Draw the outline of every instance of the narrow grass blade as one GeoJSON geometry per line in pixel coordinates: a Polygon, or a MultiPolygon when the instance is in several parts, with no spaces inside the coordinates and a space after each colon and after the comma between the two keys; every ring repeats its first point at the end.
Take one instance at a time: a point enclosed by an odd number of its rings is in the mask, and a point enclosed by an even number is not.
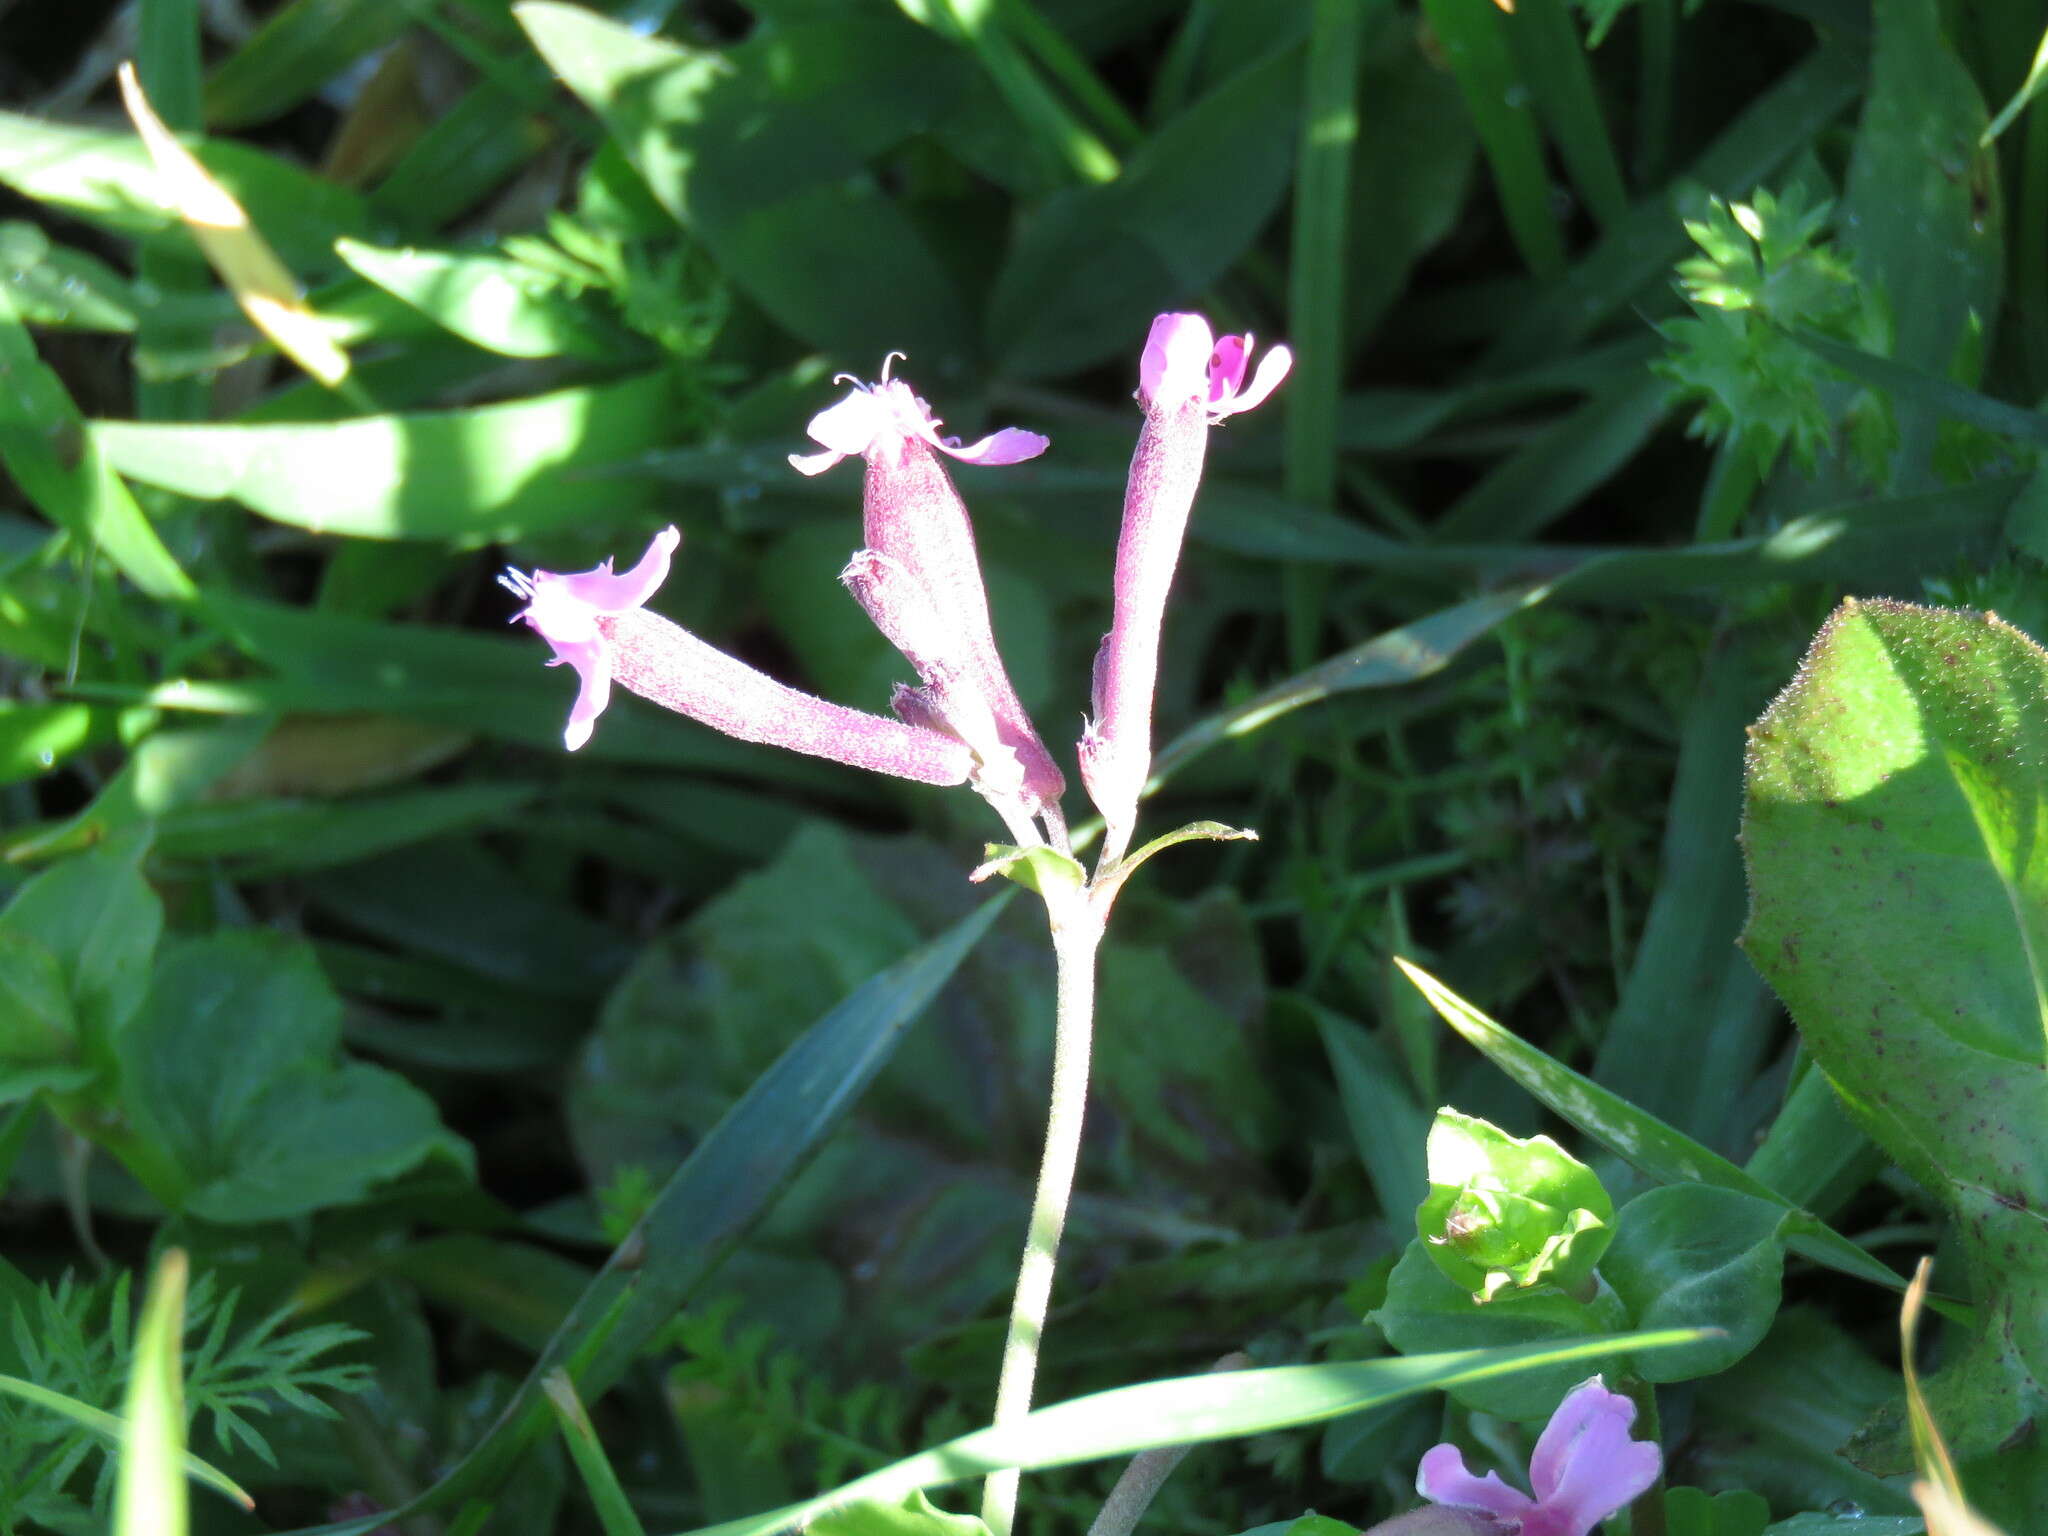
{"type": "Polygon", "coordinates": [[[383,0],[293,0],[269,13],[254,33],[213,70],[204,87],[206,121],[216,128],[236,128],[276,118],[314,95],[361,60],[397,38],[413,22],[411,7],[383,0]]]}
{"type": "Polygon", "coordinates": [[[697,1536],[762,1536],[803,1525],[821,1511],[859,1498],[894,1503],[914,1492],[1011,1468],[1045,1468],[1319,1423],[1420,1393],[1548,1365],[1611,1354],[1621,1344],[1632,1350],[1663,1348],[1698,1341],[1700,1329],[1597,1337],[1565,1345],[1545,1344],[1242,1371],[1165,1380],[1104,1392],[1039,1409],[1011,1425],[978,1430],[868,1474],[843,1487],[781,1510],[708,1528],[697,1536]]]}
{"type": "Polygon", "coordinates": [[[1797,343],[1856,379],[1942,419],[1963,422],[2035,447],[2048,447],[2048,415],[1998,400],[1917,368],[1808,331],[1795,330],[1788,333],[1797,343]]]}
{"type": "MultiPolygon", "coordinates": [[[[1749,1194],[1795,1212],[1799,1209],[1756,1177],[1518,1038],[1418,967],[1397,958],[1396,963],[1451,1027],[1543,1104],[1647,1175],[1664,1183],[1697,1182],[1749,1194]]],[[[1803,1222],[1791,1245],[1827,1267],[1902,1292],[1907,1281],[1852,1241],[1802,1211],[1803,1222]]]]}
{"type": "Polygon", "coordinates": [[[1597,223],[1604,229],[1613,228],[1627,214],[1628,197],[1619,160],[1599,100],[1593,74],[1572,13],[1565,0],[1517,0],[1505,26],[1521,76],[1526,79],[1566,170],[1597,223]]]}
{"type": "Polygon", "coordinates": [[[588,1491],[606,1536],[644,1536],[644,1528],[623,1490],[570,1378],[563,1372],[556,1370],[543,1379],[542,1385],[564,1441],[588,1491]]]}
{"type": "Polygon", "coordinates": [[[1493,6],[1461,0],[1423,0],[1423,11],[1458,82],[1487,157],[1510,234],[1530,271],[1542,279],[1559,277],[1565,269],[1565,244],[1550,199],[1549,177],[1528,88],[1513,60],[1505,29],[1510,20],[1493,6]]]}

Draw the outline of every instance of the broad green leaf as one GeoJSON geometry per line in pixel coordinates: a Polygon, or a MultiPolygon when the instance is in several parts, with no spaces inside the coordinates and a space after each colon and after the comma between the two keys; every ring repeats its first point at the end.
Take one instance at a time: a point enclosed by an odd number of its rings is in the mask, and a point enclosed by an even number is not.
{"type": "Polygon", "coordinates": [[[766,30],[730,52],[709,52],[650,37],[578,7],[533,0],[514,9],[542,57],[603,123],[665,209],[709,249],[732,280],[781,325],[810,345],[863,368],[894,347],[916,357],[926,379],[967,372],[975,344],[957,287],[910,219],[882,189],[865,161],[920,128],[945,97],[965,85],[957,54],[900,18],[833,20],[766,30]]]}
{"type": "Polygon", "coordinates": [[[1617,1234],[1601,1262],[1601,1274],[1624,1303],[1635,1326],[1647,1328],[1690,1327],[1721,1330],[1721,1335],[1691,1346],[1646,1356],[1635,1364],[1636,1372],[1652,1382],[1673,1382],[1720,1373],[1757,1347],[1779,1311],[1784,1239],[1796,1220],[1780,1205],[1730,1190],[1695,1184],[1655,1187],[1632,1200],[1619,1212],[1617,1234]]]}
{"type": "Polygon", "coordinates": [[[0,785],[37,777],[81,749],[107,734],[108,712],[78,703],[23,703],[0,700],[0,785]]]}
{"type": "Polygon", "coordinates": [[[17,838],[0,838],[7,860],[25,863],[88,847],[194,801],[249,755],[270,728],[267,719],[253,718],[218,723],[207,727],[157,731],[141,742],[88,806],[67,821],[17,838]]]}
{"type": "Polygon", "coordinates": [[[1664,1501],[1666,1536],[1762,1536],[1771,1516],[1769,1501],[1747,1489],[1726,1490],[1714,1496],[1697,1487],[1676,1487],[1665,1490],[1664,1501]]]}
{"type": "MultiPolygon", "coordinates": [[[[1627,1351],[1673,1347],[1696,1337],[1683,1331],[1658,1334],[1613,1335],[1575,1341],[1208,1374],[1116,1389],[1041,1408],[1010,1425],[978,1430],[868,1474],[831,1493],[763,1515],[706,1528],[695,1536],[762,1536],[808,1522],[822,1511],[857,1498],[895,1502],[914,1490],[936,1487],[1013,1467],[1030,1470],[1314,1424],[1422,1392],[1463,1388],[1543,1370],[1577,1381],[1587,1373],[1583,1363],[1627,1351]]],[[[1559,1392],[1532,1417],[1554,1410],[1559,1392]]]]}
{"type": "MultiPolygon", "coordinates": [[[[48,204],[120,235],[144,235],[173,228],[178,217],[159,201],[148,152],[132,132],[76,127],[0,111],[0,181],[33,201],[48,204]]],[[[334,239],[364,233],[367,217],[362,200],[347,189],[238,142],[196,142],[190,146],[209,175],[220,182],[257,225],[270,232],[284,264],[300,274],[332,270],[334,239]]]]}
{"type": "Polygon", "coordinates": [[[1516,1037],[1421,969],[1397,957],[1395,962],[1451,1027],[1542,1103],[1648,1176],[1666,1183],[1700,1183],[1750,1194],[1797,1213],[1790,1244],[1808,1257],[1840,1271],[1901,1291],[1906,1283],[1884,1263],[1791,1203],[1737,1166],[1516,1037]]]}
{"type": "MultiPolygon", "coordinates": [[[[325,1536],[361,1536],[387,1521],[489,1495],[526,1456],[551,1422],[541,1383],[555,1370],[568,1369],[582,1398],[593,1403],[625,1374],[653,1335],[665,1326],[740,1242],[897,1048],[907,1030],[984,935],[1005,903],[998,897],[942,935],[865,982],[786,1050],[698,1144],[550,1341],[512,1404],[470,1454],[403,1510],[320,1527],[325,1536]]],[[[916,1484],[907,1484],[887,1496],[900,1498],[916,1484]]]]}
{"type": "Polygon", "coordinates": [[[353,270],[454,333],[487,350],[514,357],[602,356],[617,350],[622,340],[579,301],[555,288],[546,275],[516,261],[496,255],[406,248],[388,249],[343,239],[335,249],[353,270]]]}
{"type": "Polygon", "coordinates": [[[1251,66],[1154,134],[1126,163],[1115,182],[1070,190],[1049,199],[1024,228],[999,277],[990,313],[991,342],[1004,376],[1031,378],[1071,374],[1110,357],[1126,356],[1134,366],[1150,318],[1177,295],[1195,295],[1209,286],[1244,252],[1286,190],[1303,60],[1291,50],[1251,66]]]}
{"type": "Polygon", "coordinates": [[[159,963],[149,995],[118,1041],[125,1099],[132,1119],[175,1169],[183,1209],[213,1222],[246,1223],[281,1219],[360,1200],[376,1185],[438,1157],[466,1167],[469,1149],[442,1128],[432,1100],[395,1073],[363,1063],[338,1060],[342,1006],[303,942],[259,930],[232,930],[171,945],[159,963]]]}
{"type": "Polygon", "coordinates": [[[1975,1277],[1982,1326],[1973,1344],[1928,1386],[1937,1417],[1964,1460],[2002,1446],[2048,1406],[2048,1195],[2048,1048],[2042,1035],[2048,1008],[2048,831],[2040,817],[2048,798],[2048,655],[2018,631],[1987,614],[1850,600],[1827,622],[1794,679],[1751,733],[1745,837],[1753,899],[1743,948],[1789,1006],[1808,1049],[1859,1125],[1953,1210],[1975,1277]]]}
{"type": "Polygon", "coordinates": [[[138,873],[147,840],[132,836],[49,868],[24,885],[0,913],[0,928],[35,941],[57,959],[71,1003],[76,1026],[87,1044],[87,1061],[96,1066],[108,1064],[110,1040],[139,1006],[150,981],[152,959],[163,924],[162,903],[138,873]]]}
{"type": "Polygon", "coordinates": [[[91,1071],[79,1064],[76,1016],[64,973],[56,955],[35,937],[16,928],[0,924],[0,1104],[24,1099],[47,1087],[66,1092],[90,1081],[91,1071]]]}
{"type": "Polygon", "coordinates": [[[186,1427],[182,1350],[188,1265],[185,1253],[174,1248],[167,1251],[155,1267],[137,1327],[124,1408],[122,1444],[117,1473],[113,1527],[115,1536],[184,1536],[189,1526],[184,1460],[186,1427]]]}
{"type": "MultiPolygon", "coordinates": [[[[1513,1346],[1571,1345],[1627,1327],[1627,1311],[1611,1290],[1597,1283],[1586,1300],[1551,1285],[1505,1290],[1486,1302],[1446,1275],[1422,1239],[1409,1243],[1389,1278],[1385,1301],[1368,1317],[1404,1355],[1420,1357],[1435,1351],[1513,1346]]],[[[1468,1407],[1530,1422],[1547,1417],[1570,1389],[1594,1370],[1619,1371],[1627,1362],[1620,1352],[1595,1364],[1580,1364],[1588,1352],[1579,1349],[1570,1357],[1573,1362],[1497,1378],[1489,1377],[1451,1387],[1452,1395],[1468,1407]]]]}
{"type": "Polygon", "coordinates": [[[98,258],[73,248],[54,245],[39,225],[13,221],[0,223],[0,286],[23,321],[34,326],[128,333],[136,329],[138,301],[128,280],[98,258]]]}
{"type": "MultiPolygon", "coordinates": [[[[22,491],[52,522],[65,530],[80,549],[102,551],[142,592],[166,602],[189,598],[195,589],[90,437],[82,417],[56,374],[42,363],[6,289],[0,287],[0,461],[22,491]]],[[[4,146],[5,125],[0,123],[0,146],[4,146]]]]}
{"type": "Polygon", "coordinates": [[[101,421],[92,426],[92,440],[115,468],[145,482],[200,499],[232,498],[268,518],[310,530],[370,538],[447,540],[470,546],[629,513],[645,497],[577,473],[655,447],[672,428],[673,388],[669,375],[657,371],[612,384],[574,388],[502,404],[417,414],[372,416],[309,424],[209,425],[101,421]]]}
{"type": "Polygon", "coordinates": [[[1424,1251],[1446,1277],[1478,1301],[1495,1301],[1508,1286],[1522,1289],[1547,1283],[1576,1295],[1590,1282],[1596,1262],[1613,1237],[1614,1204],[1595,1174],[1548,1137],[1515,1138],[1485,1120],[1440,1107],[1427,1137],[1429,1190],[1414,1217],[1424,1251]]]}

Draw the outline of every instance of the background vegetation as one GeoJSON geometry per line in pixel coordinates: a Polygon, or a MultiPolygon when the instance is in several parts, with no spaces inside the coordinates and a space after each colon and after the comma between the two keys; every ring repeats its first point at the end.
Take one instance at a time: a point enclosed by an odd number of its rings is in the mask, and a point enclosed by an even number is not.
{"type": "MultiPolygon", "coordinates": [[[[1176,850],[1125,895],[1105,960],[1095,1100],[1041,1398],[1197,1372],[1232,1350],[1274,1366],[1577,1335],[1578,1319],[1431,1322],[1398,1275],[1437,1105],[1567,1139],[1621,1203],[1652,1185],[1447,1031],[1391,959],[1412,957],[1541,1050],[1725,1158],[1894,1268],[1955,1235],[1939,1202],[1844,1120],[1743,953],[1742,735],[1844,594],[1986,606],[2039,635],[2048,501],[2033,478],[2048,380],[2048,115],[1991,114],[2023,90],[2043,19],[2016,0],[1592,0],[1421,0],[629,0],[587,11],[476,0],[17,2],[0,15],[0,579],[0,1173],[0,1372],[112,1409],[127,1373],[131,1276],[170,1243],[191,1255],[191,1446],[253,1491],[266,1529],[366,1517],[424,1495],[450,1530],[592,1529],[596,1517],[535,1383],[575,1355],[601,1446],[645,1522],[682,1530],[779,1506],[984,1422],[1043,1109],[1051,994],[1034,914],[985,911],[964,877],[994,825],[977,802],[741,745],[624,699],[574,758],[559,749],[570,691],[491,580],[503,563],[578,571],[675,521],[686,542],[656,607],[785,679],[874,710],[902,668],[831,579],[858,539],[854,470],[803,480],[783,464],[841,368],[869,378],[890,350],[954,432],[1016,422],[1054,438],[1034,465],[963,473],[1018,691],[1063,752],[1104,623],[1137,351],[1154,312],[1186,306],[1298,353],[1279,403],[1219,431],[1169,625],[1156,830],[1199,815],[1259,829],[1261,841],[1176,850]],[[305,292],[278,352],[166,202],[112,81],[123,60],[305,292]]],[[[1742,1294],[1768,1295],[1756,1334],[1661,1392],[1671,1482],[1722,1491],[1720,1536],[1805,1512],[1908,1515],[1898,1462],[1841,1447],[1898,1390],[1894,1293],[1815,1263],[1774,1227],[1742,1294]]],[[[1419,1451],[1450,1434],[1510,1461],[1557,1391],[1436,1396],[1199,1451],[1162,1495],[1157,1528],[1222,1536],[1317,1509],[1360,1526],[1407,1505],[1419,1451]]],[[[46,1407],[0,1396],[0,1529],[98,1530],[110,1486],[95,1439],[46,1407]]],[[[1117,1471],[1106,1463],[1026,1479],[1027,1529],[1081,1529],[1117,1471]]],[[[1984,1496],[2008,1518],[2043,1507],[2019,1472],[1984,1496]]],[[[259,1523],[201,1496],[207,1530],[259,1523]]]]}

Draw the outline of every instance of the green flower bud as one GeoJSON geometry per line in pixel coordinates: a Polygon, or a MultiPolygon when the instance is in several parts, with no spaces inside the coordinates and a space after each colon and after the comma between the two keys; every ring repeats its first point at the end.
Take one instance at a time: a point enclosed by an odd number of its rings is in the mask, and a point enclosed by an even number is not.
{"type": "Polygon", "coordinates": [[[1483,1303],[1510,1285],[1524,1288],[1547,1282],[1573,1293],[1587,1284],[1613,1233],[1614,1204],[1592,1171],[1544,1135],[1518,1140],[1484,1120],[1440,1108],[1427,1139],[1429,1194],[1417,1211],[1417,1227],[1429,1255],[1443,1274],[1483,1303]]]}

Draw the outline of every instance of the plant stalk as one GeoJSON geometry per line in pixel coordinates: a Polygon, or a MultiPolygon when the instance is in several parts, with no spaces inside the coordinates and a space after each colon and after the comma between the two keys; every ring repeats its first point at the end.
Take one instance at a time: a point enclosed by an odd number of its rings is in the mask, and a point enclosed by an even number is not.
{"type": "MultiPolygon", "coordinates": [[[[1016,1421],[1030,1411],[1041,1339],[1049,1307],[1057,1257],[1079,1157],[1089,1075],[1097,956],[1104,927],[1104,915],[1084,892],[1050,912],[1056,967],[1056,1016],[1047,1135],[1003,1353],[993,1419],[996,1426],[1016,1421]]],[[[982,1515],[993,1536],[1011,1536],[1021,1474],[1012,1468],[991,1474],[985,1483],[982,1515]]]]}

